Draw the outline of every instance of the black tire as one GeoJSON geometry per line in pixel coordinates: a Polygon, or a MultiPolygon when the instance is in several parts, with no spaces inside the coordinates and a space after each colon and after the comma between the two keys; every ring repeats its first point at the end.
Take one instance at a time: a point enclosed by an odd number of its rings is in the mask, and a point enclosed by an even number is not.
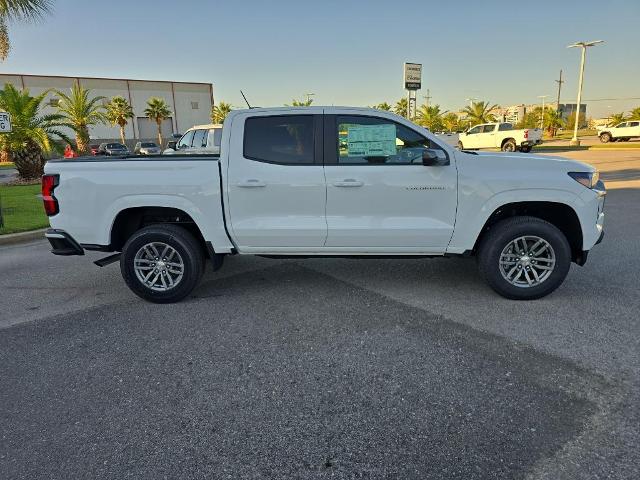
{"type": "MultiPolygon", "coordinates": [[[[557,227],[539,218],[527,216],[520,216],[506,219],[494,224],[484,236],[478,250],[478,264],[480,273],[492,289],[505,298],[517,300],[531,300],[543,297],[549,294],[561,285],[569,271],[571,260],[571,249],[566,237],[557,227]],[[536,285],[528,286],[517,286],[507,280],[501,271],[500,264],[501,255],[511,242],[523,236],[533,236],[546,241],[550,246],[555,257],[555,265],[546,278],[536,285]]],[[[510,264],[504,267],[505,271],[511,268],[510,264]]],[[[545,264],[538,261],[537,268],[545,264]]],[[[529,271],[533,266],[525,267],[529,271]]]]}
{"type": "Polygon", "coordinates": [[[524,153],[528,153],[531,152],[532,148],[532,146],[521,146],[520,149],[520,151],[524,153]]]}
{"type": "Polygon", "coordinates": [[[607,143],[611,141],[612,139],[611,133],[605,132],[601,134],[600,134],[599,138],[602,143],[607,143]]]}
{"type": "Polygon", "coordinates": [[[505,152],[515,152],[517,147],[516,148],[516,143],[514,139],[507,139],[502,145],[501,150],[505,152]]]}
{"type": "Polygon", "coordinates": [[[459,140],[457,146],[459,150],[463,150],[464,149],[463,145],[464,144],[460,141],[459,140]]]}
{"type": "MultiPolygon", "coordinates": [[[[192,234],[180,226],[168,224],[159,224],[146,227],[134,233],[128,240],[123,249],[120,261],[121,273],[128,287],[138,296],[153,303],[173,303],[184,299],[198,285],[204,272],[205,262],[205,256],[202,247],[192,234]],[[154,290],[139,278],[134,267],[134,261],[138,252],[142,252],[144,246],[153,243],[159,243],[167,245],[179,255],[178,260],[183,266],[176,268],[183,273],[174,286],[162,291],[154,290]]],[[[165,265],[160,258],[162,266],[159,270],[174,268],[165,265]]],[[[158,271],[154,262],[153,264],[154,272],[158,271]]],[[[159,273],[168,275],[175,271],[159,273]]],[[[160,278],[164,285],[164,279],[160,278]]],[[[147,270],[153,269],[150,266],[147,270]]],[[[143,261],[148,263],[148,259],[143,261]]]]}

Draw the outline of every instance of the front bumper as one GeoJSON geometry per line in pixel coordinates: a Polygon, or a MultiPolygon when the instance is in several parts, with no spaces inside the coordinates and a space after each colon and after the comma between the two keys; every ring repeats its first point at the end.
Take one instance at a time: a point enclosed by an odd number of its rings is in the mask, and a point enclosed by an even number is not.
{"type": "Polygon", "coordinates": [[[48,240],[52,247],[51,252],[56,255],[70,256],[71,255],[84,255],[84,250],[80,244],[70,235],[66,231],[58,229],[48,229],[45,233],[45,237],[48,240]]]}

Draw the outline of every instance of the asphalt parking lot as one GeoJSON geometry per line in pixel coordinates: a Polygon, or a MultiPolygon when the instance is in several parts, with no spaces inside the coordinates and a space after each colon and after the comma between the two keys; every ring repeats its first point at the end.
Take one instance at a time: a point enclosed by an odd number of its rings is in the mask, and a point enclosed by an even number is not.
{"type": "Polygon", "coordinates": [[[174,305],[152,305],[135,298],[125,287],[116,264],[100,270],[90,263],[101,256],[61,258],[50,255],[44,242],[0,248],[0,479],[128,478],[284,478],[637,479],[640,475],[640,279],[640,242],[640,152],[587,152],[566,154],[598,165],[609,184],[605,241],[593,249],[586,267],[573,266],[565,283],[553,295],[534,302],[511,302],[495,295],[481,280],[471,259],[372,260],[319,259],[281,261],[247,257],[231,257],[219,273],[209,272],[190,300],[174,305]]]}

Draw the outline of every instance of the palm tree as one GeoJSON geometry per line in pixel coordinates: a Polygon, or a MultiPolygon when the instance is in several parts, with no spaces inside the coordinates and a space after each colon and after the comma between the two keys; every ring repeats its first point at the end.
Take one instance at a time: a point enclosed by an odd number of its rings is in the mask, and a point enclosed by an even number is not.
{"type": "Polygon", "coordinates": [[[114,96],[106,107],[106,114],[107,118],[112,125],[118,125],[120,128],[120,133],[121,143],[125,145],[125,128],[128,123],[128,120],[134,117],[134,113],[131,105],[123,96],[114,96]]]}
{"type": "Polygon", "coordinates": [[[0,0],[0,60],[3,61],[8,57],[11,47],[8,31],[8,23],[15,22],[29,22],[39,20],[46,14],[50,13],[51,0],[0,0]]]}
{"type": "Polygon", "coordinates": [[[58,141],[70,143],[71,141],[60,128],[66,126],[65,117],[59,114],[43,114],[41,105],[49,90],[32,97],[27,89],[19,90],[12,85],[7,83],[2,91],[0,89],[0,109],[7,111],[11,115],[12,123],[12,132],[0,135],[0,147],[9,152],[21,178],[28,179],[37,178],[42,175],[45,161],[43,154],[47,154],[55,150],[61,152],[62,148],[58,141]]]}
{"type": "Polygon", "coordinates": [[[407,118],[408,116],[407,114],[408,102],[407,98],[404,97],[399,100],[398,101],[393,108],[394,113],[403,117],[407,118]]]}
{"type": "Polygon", "coordinates": [[[495,121],[495,118],[490,112],[499,106],[495,105],[490,105],[490,103],[485,101],[480,101],[478,102],[472,102],[472,105],[465,108],[463,111],[467,116],[467,118],[473,125],[491,122],[495,121]]]}
{"type": "Polygon", "coordinates": [[[147,107],[144,111],[144,114],[150,119],[156,121],[157,126],[159,146],[163,144],[162,137],[162,124],[164,120],[171,117],[172,112],[164,99],[157,97],[151,97],[147,102],[147,107]]]}
{"type": "Polygon", "coordinates": [[[454,132],[460,129],[460,122],[458,117],[454,112],[450,112],[443,115],[442,120],[443,125],[448,132],[454,132]]]}
{"type": "Polygon", "coordinates": [[[284,106],[302,107],[312,106],[313,101],[312,97],[311,99],[309,96],[306,100],[299,100],[293,99],[291,105],[287,104],[284,106]]]}
{"type": "Polygon", "coordinates": [[[433,132],[442,130],[443,124],[442,116],[444,112],[440,112],[440,108],[439,105],[430,105],[422,104],[418,111],[415,122],[433,132]]]}
{"type": "Polygon", "coordinates": [[[76,135],[76,144],[78,152],[82,154],[87,152],[89,140],[89,126],[108,122],[104,107],[101,102],[106,97],[102,96],[91,97],[91,91],[83,87],[76,81],[68,94],[56,89],[56,94],[60,99],[57,107],[59,112],[66,118],[66,125],[74,131],[76,135]]]}
{"type": "Polygon", "coordinates": [[[384,102],[373,106],[372,108],[379,110],[386,111],[390,111],[392,110],[392,106],[386,102],[384,102]]]}
{"type": "Polygon", "coordinates": [[[222,101],[217,105],[212,106],[211,115],[211,119],[212,123],[217,124],[222,124],[226,118],[228,114],[232,111],[232,105],[228,103],[222,101]]]}
{"type": "Polygon", "coordinates": [[[558,129],[563,126],[562,112],[554,109],[545,109],[544,120],[544,125],[545,129],[549,132],[552,137],[555,136],[558,129]]]}
{"type": "Polygon", "coordinates": [[[622,112],[611,115],[609,119],[608,126],[614,126],[626,120],[626,118],[624,112],[622,112]]]}
{"type": "Polygon", "coordinates": [[[640,120],[640,107],[637,107],[632,110],[629,118],[631,120],[640,120]]]}

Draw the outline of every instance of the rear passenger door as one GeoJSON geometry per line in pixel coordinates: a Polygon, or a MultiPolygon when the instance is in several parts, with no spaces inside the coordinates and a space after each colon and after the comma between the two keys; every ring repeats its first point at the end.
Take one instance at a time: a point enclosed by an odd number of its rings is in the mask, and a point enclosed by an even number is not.
{"type": "Polygon", "coordinates": [[[322,109],[309,107],[302,114],[300,110],[275,115],[256,113],[234,117],[231,133],[227,176],[227,209],[233,238],[240,251],[251,252],[284,252],[309,251],[323,246],[327,235],[325,212],[326,196],[325,178],[322,161],[322,109]]]}

